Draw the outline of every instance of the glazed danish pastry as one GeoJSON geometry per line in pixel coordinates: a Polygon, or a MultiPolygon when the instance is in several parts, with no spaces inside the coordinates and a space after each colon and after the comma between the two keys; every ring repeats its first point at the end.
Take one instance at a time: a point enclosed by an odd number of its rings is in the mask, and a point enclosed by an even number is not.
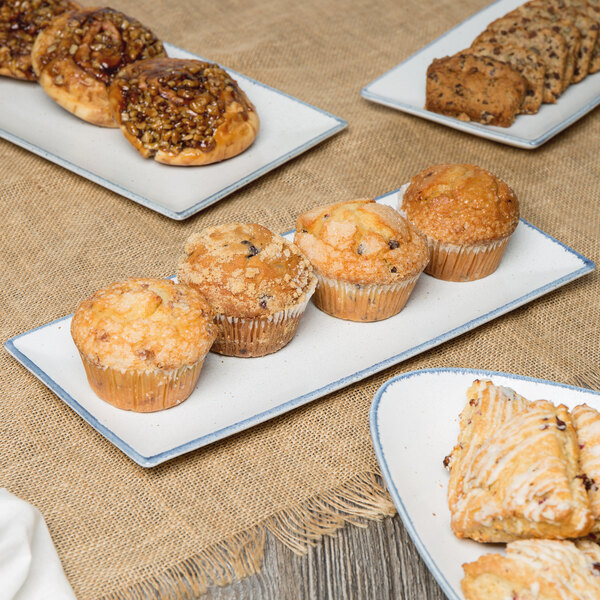
{"type": "Polygon", "coordinates": [[[125,136],[144,158],[152,157],[160,163],[186,166],[203,165],[220,161],[241,153],[251,145],[258,133],[259,119],[253,105],[231,76],[217,65],[196,60],[157,58],[134,63],[119,72],[109,90],[111,109],[125,136]]]}
{"type": "Polygon", "coordinates": [[[495,554],[487,554],[480,557],[477,561],[463,565],[465,576],[460,583],[466,600],[503,600],[507,599],[538,600],[597,600],[600,596],[600,546],[588,541],[583,541],[522,540],[509,543],[506,548],[506,556],[495,554]]]}
{"type": "Polygon", "coordinates": [[[31,53],[34,42],[39,32],[46,28],[55,17],[67,11],[75,10],[79,8],[78,4],[69,0],[3,0],[0,4],[0,74],[18,79],[33,81],[37,79],[31,64],[31,53]]]}
{"type": "Polygon", "coordinates": [[[116,128],[108,103],[108,87],[118,71],[132,62],[157,56],[166,56],[162,43],[152,32],[136,20],[110,8],[88,8],[66,13],[58,17],[37,37],[32,50],[33,69],[39,78],[39,82],[47,94],[60,105],[80,118],[93,124],[116,128]]]}
{"type": "Polygon", "coordinates": [[[529,402],[508,388],[494,386],[490,381],[476,380],[467,392],[468,402],[461,415],[458,444],[444,463],[451,469],[448,496],[451,515],[451,527],[457,537],[467,537],[482,542],[507,542],[524,538],[544,538],[555,539],[584,536],[592,529],[593,519],[585,486],[580,473],[578,440],[569,412],[564,405],[555,406],[546,400],[529,402]]]}

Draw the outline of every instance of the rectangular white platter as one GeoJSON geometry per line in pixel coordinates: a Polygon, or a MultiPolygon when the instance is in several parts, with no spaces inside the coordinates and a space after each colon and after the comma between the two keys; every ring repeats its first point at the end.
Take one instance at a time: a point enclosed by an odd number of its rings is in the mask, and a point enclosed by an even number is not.
{"type": "Polygon", "coordinates": [[[587,76],[582,82],[569,86],[554,105],[544,104],[536,115],[518,115],[512,126],[505,128],[461,121],[455,118],[425,110],[426,71],[433,59],[451,55],[469,46],[480,32],[485,30],[488,24],[524,3],[524,0],[498,0],[455,27],[365,87],[361,93],[364,98],[455,129],[498,142],[525,149],[536,149],[600,104],[600,72],[587,76]]]}
{"type": "MultiPolygon", "coordinates": [[[[182,220],[187,218],[309,149],[346,127],[346,121],[227,68],[255,105],[261,124],[257,139],[247,151],[226,161],[200,167],[178,167],[163,165],[151,159],[143,159],[118,129],[96,127],[73,116],[51,100],[38,85],[0,77],[0,137],[20,146],[73,172],[172,219],[182,220]]],[[[203,59],[169,44],[164,44],[169,57],[203,59]]]]}
{"type": "Polygon", "coordinates": [[[600,411],[600,393],[553,382],[491,371],[463,369],[430,369],[402,374],[386,382],[375,395],[370,412],[371,433],[376,453],[386,484],[404,524],[420,554],[445,593],[452,600],[465,600],[459,585],[463,576],[462,563],[474,561],[485,553],[504,553],[504,545],[487,545],[455,537],[450,528],[450,514],[447,504],[447,484],[449,476],[442,463],[455,445],[459,431],[459,415],[466,402],[466,390],[477,377],[491,379],[494,384],[510,387],[529,400],[545,399],[557,404],[565,404],[569,409],[583,402],[600,411]]]}
{"type": "MultiPolygon", "coordinates": [[[[425,275],[420,278],[405,308],[395,317],[376,323],[356,323],[333,318],[309,304],[295,337],[286,348],[266,357],[247,359],[208,354],[196,390],[184,403],[167,411],[145,414],[122,411],[100,400],[90,389],[77,351],[70,337],[71,315],[13,338],[4,345],[9,352],[93,427],[140,465],[150,467],[258,424],[341,388],[444,342],[516,308],[593,270],[593,263],[523,220],[514,232],[498,271],[482,280],[465,283],[444,282],[425,275]]],[[[395,207],[400,193],[399,189],[377,200],[395,207]]]]}

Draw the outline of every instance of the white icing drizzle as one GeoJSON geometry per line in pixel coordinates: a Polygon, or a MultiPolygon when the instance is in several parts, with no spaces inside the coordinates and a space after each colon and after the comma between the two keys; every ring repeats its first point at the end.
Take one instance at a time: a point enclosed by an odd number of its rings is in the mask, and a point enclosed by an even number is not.
{"type": "MultiPolygon", "coordinates": [[[[582,480],[575,479],[578,467],[573,462],[577,452],[575,436],[566,407],[557,407],[544,400],[529,402],[509,388],[497,387],[488,381],[476,381],[468,392],[469,402],[461,415],[461,432],[458,445],[454,452],[449,489],[449,501],[454,525],[463,531],[475,526],[492,527],[496,521],[507,519],[524,519],[533,523],[545,523],[559,526],[567,524],[577,534],[588,528],[590,516],[582,480]]],[[[513,533],[518,534],[518,528],[532,524],[513,523],[513,533]]],[[[502,525],[494,527],[501,531],[502,525]]]]}
{"type": "Polygon", "coordinates": [[[598,600],[600,596],[600,573],[595,567],[594,553],[600,551],[600,549],[579,549],[573,542],[546,540],[520,540],[507,544],[506,556],[524,563],[536,571],[540,580],[552,585],[562,600],[598,600]]]}
{"type": "MultiPolygon", "coordinates": [[[[574,408],[572,414],[580,446],[580,460],[582,472],[588,477],[583,483],[587,483],[588,493],[593,515],[596,520],[600,520],[600,413],[592,408],[584,404],[574,408]]],[[[600,525],[596,525],[595,530],[600,529],[600,525]]]]}

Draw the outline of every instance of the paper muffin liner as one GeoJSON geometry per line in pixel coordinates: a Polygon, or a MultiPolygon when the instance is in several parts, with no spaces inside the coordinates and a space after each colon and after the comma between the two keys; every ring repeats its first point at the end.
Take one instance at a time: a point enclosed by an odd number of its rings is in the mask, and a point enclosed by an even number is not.
{"type": "Polygon", "coordinates": [[[291,308],[280,311],[268,316],[248,317],[233,317],[220,314],[214,319],[218,329],[218,335],[210,351],[225,355],[240,357],[259,357],[276,352],[290,342],[295,334],[302,316],[315,289],[317,281],[315,277],[308,291],[304,295],[304,301],[291,308]]]}
{"type": "Polygon", "coordinates": [[[81,357],[86,373],[88,381],[94,392],[103,400],[118,408],[138,412],[153,412],[173,407],[184,401],[193,391],[197,382],[204,362],[205,356],[191,365],[186,365],[179,368],[167,370],[157,369],[149,371],[129,370],[122,371],[114,368],[96,365],[80,352],[81,357]]]}
{"type": "Polygon", "coordinates": [[[498,267],[511,235],[493,241],[470,245],[460,245],[442,242],[427,237],[430,260],[424,272],[442,280],[460,282],[477,280],[487,276],[494,272],[498,267]]]}
{"type": "Polygon", "coordinates": [[[327,277],[317,273],[318,281],[317,289],[313,297],[313,301],[318,308],[335,317],[348,320],[366,322],[372,322],[386,319],[400,312],[404,307],[421,273],[409,276],[398,282],[391,284],[354,284],[327,277]]]}

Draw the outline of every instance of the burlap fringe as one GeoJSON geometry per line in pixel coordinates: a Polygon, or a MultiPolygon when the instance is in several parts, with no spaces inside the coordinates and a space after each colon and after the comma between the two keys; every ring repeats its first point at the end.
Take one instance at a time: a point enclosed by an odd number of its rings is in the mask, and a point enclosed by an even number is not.
{"type": "Polygon", "coordinates": [[[284,510],[256,526],[251,531],[238,534],[230,539],[202,552],[158,576],[153,576],[121,592],[112,593],[103,598],[107,600],[191,600],[206,592],[209,586],[224,586],[260,571],[264,554],[264,547],[267,530],[296,554],[304,554],[325,535],[332,535],[346,524],[366,527],[364,519],[377,520],[394,515],[396,511],[388,493],[382,485],[378,473],[369,472],[356,476],[338,488],[316,497],[293,509],[284,510]]]}

